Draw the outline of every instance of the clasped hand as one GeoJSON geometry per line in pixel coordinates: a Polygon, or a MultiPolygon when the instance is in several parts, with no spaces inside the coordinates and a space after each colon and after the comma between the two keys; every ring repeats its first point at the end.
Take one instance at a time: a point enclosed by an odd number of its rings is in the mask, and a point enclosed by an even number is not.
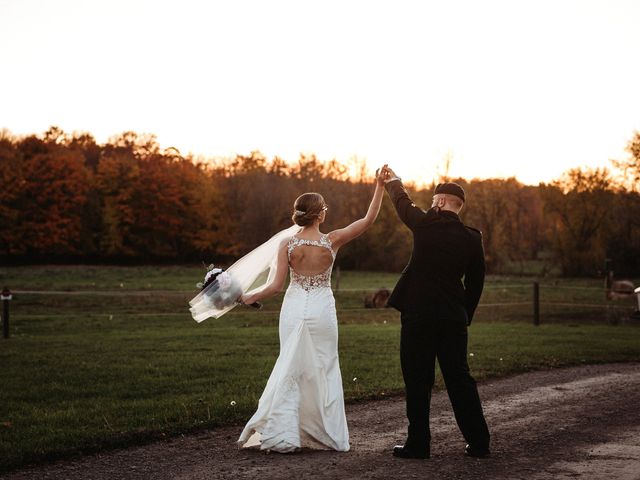
{"type": "Polygon", "coordinates": [[[381,186],[387,183],[397,176],[393,170],[387,165],[389,164],[384,164],[382,167],[376,170],[375,175],[376,183],[381,186]]]}

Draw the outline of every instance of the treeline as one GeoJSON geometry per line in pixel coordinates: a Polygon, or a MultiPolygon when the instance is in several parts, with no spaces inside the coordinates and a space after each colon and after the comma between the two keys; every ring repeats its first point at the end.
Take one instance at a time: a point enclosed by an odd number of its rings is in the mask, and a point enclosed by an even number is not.
{"type": "MultiPolygon", "coordinates": [[[[290,223],[292,201],[303,191],[322,192],[329,206],[325,231],[343,226],[365,214],[373,188],[365,163],[344,164],[303,155],[293,164],[278,158],[268,159],[258,152],[216,161],[185,157],[173,148],[161,150],[154,136],[126,132],[101,145],[88,133],[67,134],[54,126],[42,135],[14,136],[6,131],[0,133],[0,257],[6,262],[106,261],[113,262],[201,261],[227,265],[290,223]]],[[[636,133],[628,145],[629,157],[614,164],[614,169],[573,169],[554,182],[530,187],[512,179],[456,180],[467,190],[468,203],[462,214],[464,222],[483,230],[489,270],[495,272],[517,268],[526,273],[529,263],[545,261],[549,268],[558,267],[565,275],[592,275],[602,268],[605,258],[611,258],[618,273],[639,274],[640,268],[640,133],[636,133]]],[[[397,270],[406,265],[411,247],[411,235],[398,221],[387,198],[377,222],[364,236],[342,249],[337,260],[342,269],[397,270]]],[[[433,187],[411,190],[416,203],[425,208],[430,205],[433,187]]]]}

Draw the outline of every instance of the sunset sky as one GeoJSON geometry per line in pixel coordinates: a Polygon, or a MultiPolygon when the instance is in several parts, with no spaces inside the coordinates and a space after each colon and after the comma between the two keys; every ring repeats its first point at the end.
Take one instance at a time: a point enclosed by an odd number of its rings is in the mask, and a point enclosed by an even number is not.
{"type": "Polygon", "coordinates": [[[376,1],[372,0],[270,1],[0,0],[0,126],[16,134],[41,133],[53,124],[67,131],[89,131],[100,141],[126,130],[155,133],[161,145],[205,156],[225,156],[257,150],[294,161],[302,151],[347,162],[353,156],[366,159],[371,168],[388,161],[402,177],[424,182],[443,172],[443,158],[451,157],[451,176],[475,177],[514,176],[527,184],[551,180],[572,166],[602,166],[625,155],[624,148],[635,130],[640,130],[640,0],[376,1]]]}

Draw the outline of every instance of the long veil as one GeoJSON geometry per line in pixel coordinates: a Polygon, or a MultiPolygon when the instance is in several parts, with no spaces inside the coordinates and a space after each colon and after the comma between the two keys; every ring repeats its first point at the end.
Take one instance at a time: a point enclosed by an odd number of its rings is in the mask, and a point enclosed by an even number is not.
{"type": "MultiPolygon", "coordinates": [[[[238,260],[226,270],[233,280],[238,283],[243,293],[253,286],[252,292],[269,283],[275,276],[278,248],[282,240],[298,232],[302,227],[294,225],[277,233],[268,240],[238,260]],[[264,282],[254,286],[259,277],[268,271],[268,276],[264,282]]],[[[214,285],[210,285],[189,301],[191,315],[196,322],[201,322],[210,317],[218,318],[236,306],[236,302],[221,309],[213,305],[208,297],[208,290],[214,285]]]]}

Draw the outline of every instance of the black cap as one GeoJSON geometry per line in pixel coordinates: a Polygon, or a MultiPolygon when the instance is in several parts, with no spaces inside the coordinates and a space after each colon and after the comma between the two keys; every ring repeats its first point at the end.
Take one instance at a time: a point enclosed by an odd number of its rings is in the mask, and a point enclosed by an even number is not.
{"type": "Polygon", "coordinates": [[[446,183],[442,183],[437,185],[435,189],[435,194],[448,194],[456,196],[465,202],[465,193],[462,187],[456,183],[452,182],[448,182],[446,183]]]}

